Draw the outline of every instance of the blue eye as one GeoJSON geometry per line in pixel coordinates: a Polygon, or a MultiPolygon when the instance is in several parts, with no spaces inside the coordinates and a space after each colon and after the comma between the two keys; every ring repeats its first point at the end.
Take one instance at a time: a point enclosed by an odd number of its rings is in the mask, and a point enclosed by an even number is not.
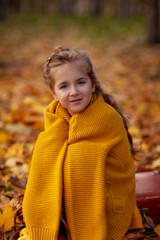
{"type": "Polygon", "coordinates": [[[80,85],[85,83],[86,82],[82,80],[77,83],[80,84],[80,85]]]}
{"type": "Polygon", "coordinates": [[[59,88],[62,89],[68,88],[67,87],[67,85],[63,85],[59,88]]]}

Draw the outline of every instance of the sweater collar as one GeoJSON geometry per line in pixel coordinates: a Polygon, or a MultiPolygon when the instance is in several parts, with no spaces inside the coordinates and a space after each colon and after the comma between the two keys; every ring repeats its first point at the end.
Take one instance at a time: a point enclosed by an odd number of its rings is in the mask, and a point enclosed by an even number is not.
{"type": "Polygon", "coordinates": [[[108,111],[110,111],[110,106],[104,102],[103,98],[100,94],[99,96],[94,96],[94,98],[92,98],[92,102],[90,104],[86,109],[79,113],[72,116],[70,120],[69,129],[69,135],[68,140],[69,144],[72,143],[76,142],[82,139],[88,140],[92,135],[92,137],[98,139],[103,137],[107,131],[108,117],[109,116],[108,111]]]}
{"type": "MultiPolygon", "coordinates": [[[[51,126],[53,122],[54,121],[56,116],[57,116],[65,120],[67,124],[69,124],[71,119],[74,118],[75,115],[78,115],[76,114],[75,113],[72,117],[71,117],[66,109],[61,105],[59,101],[55,100],[53,100],[46,108],[44,112],[45,116],[45,129],[51,126]]],[[[97,99],[97,95],[95,94],[93,94],[90,102],[89,106],[93,104],[96,100],[97,99]]]]}
{"type": "Polygon", "coordinates": [[[110,131],[107,126],[111,124],[112,121],[111,116],[113,114],[109,114],[113,111],[113,108],[104,102],[103,97],[100,95],[96,96],[98,95],[93,94],[91,101],[88,107],[81,112],[73,115],[74,116],[70,116],[68,112],[58,101],[54,100],[46,107],[45,112],[45,129],[47,129],[56,121],[54,120],[63,121],[65,125],[66,123],[68,126],[68,144],[73,143],[78,141],[82,139],[86,139],[86,140],[92,136],[97,139],[101,138],[103,136],[109,131],[110,131]]]}
{"type": "Polygon", "coordinates": [[[66,109],[62,107],[62,105],[58,102],[60,101],[54,100],[45,108],[44,114],[45,116],[45,130],[49,128],[58,117],[60,119],[65,121],[63,122],[69,125],[70,120],[70,116],[66,109]]]}

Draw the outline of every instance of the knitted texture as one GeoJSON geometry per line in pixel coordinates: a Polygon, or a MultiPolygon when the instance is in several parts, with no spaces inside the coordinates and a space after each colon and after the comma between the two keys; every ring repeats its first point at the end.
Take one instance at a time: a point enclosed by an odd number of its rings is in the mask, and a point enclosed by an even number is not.
{"type": "Polygon", "coordinates": [[[71,238],[71,240],[120,240],[132,224],[132,228],[142,227],[139,211],[135,211],[136,206],[134,168],[134,163],[124,125],[120,115],[110,106],[104,102],[102,97],[98,96],[85,110],[70,117],[66,110],[62,107],[60,103],[54,100],[45,110],[45,131],[40,134],[37,140],[32,159],[29,177],[23,203],[23,210],[24,218],[30,236],[30,240],[55,240],[58,236],[62,202],[62,191],[64,195],[65,210],[71,238]],[[133,224],[132,219],[136,220],[133,224]],[[136,217],[133,216],[136,212],[136,217]]]}

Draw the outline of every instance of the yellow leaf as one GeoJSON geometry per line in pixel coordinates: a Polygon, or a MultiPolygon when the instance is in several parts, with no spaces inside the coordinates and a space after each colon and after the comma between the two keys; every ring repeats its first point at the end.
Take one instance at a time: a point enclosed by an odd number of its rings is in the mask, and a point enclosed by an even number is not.
{"type": "Polygon", "coordinates": [[[43,110],[43,107],[37,99],[31,96],[27,96],[29,97],[25,97],[23,100],[23,103],[28,106],[30,107],[30,109],[36,113],[40,113],[43,112],[44,108],[43,110]]]}
{"type": "Polygon", "coordinates": [[[141,145],[142,139],[137,137],[134,137],[133,135],[133,141],[134,145],[141,145]]]}
{"type": "Polygon", "coordinates": [[[9,134],[2,131],[0,131],[0,143],[1,143],[11,140],[12,136],[9,134]]]}
{"type": "Polygon", "coordinates": [[[160,224],[159,224],[154,228],[154,232],[158,234],[159,237],[160,235],[160,224]]]}
{"type": "Polygon", "coordinates": [[[139,131],[139,129],[135,126],[131,126],[130,128],[129,126],[129,131],[132,136],[137,136],[139,131]]]}
{"type": "Polygon", "coordinates": [[[159,154],[160,152],[160,144],[156,146],[158,147],[155,148],[155,152],[156,150],[159,154]]]}
{"type": "Polygon", "coordinates": [[[145,107],[146,109],[145,104],[141,103],[137,106],[137,111],[142,114],[144,111],[145,113],[145,107]]]}
{"type": "Polygon", "coordinates": [[[146,143],[144,141],[142,144],[142,149],[144,150],[148,150],[148,147],[146,143]]]}
{"type": "Polygon", "coordinates": [[[7,158],[14,157],[23,158],[24,144],[25,143],[21,143],[17,142],[18,143],[15,143],[11,146],[9,148],[5,156],[7,158]]]}
{"type": "MultiPolygon", "coordinates": [[[[6,206],[8,206],[10,202],[9,198],[2,194],[0,194],[0,209],[2,209],[6,206]]],[[[0,216],[1,216],[1,215],[0,214],[0,216]]]]}
{"type": "Polygon", "coordinates": [[[155,160],[154,160],[151,165],[151,168],[156,169],[154,168],[159,168],[160,166],[160,158],[159,158],[155,160]]]}
{"type": "Polygon", "coordinates": [[[11,230],[11,229],[14,225],[14,214],[15,216],[14,210],[13,212],[11,208],[8,204],[8,206],[4,207],[2,215],[0,215],[0,227],[3,227],[4,231],[5,232],[11,230]]]}

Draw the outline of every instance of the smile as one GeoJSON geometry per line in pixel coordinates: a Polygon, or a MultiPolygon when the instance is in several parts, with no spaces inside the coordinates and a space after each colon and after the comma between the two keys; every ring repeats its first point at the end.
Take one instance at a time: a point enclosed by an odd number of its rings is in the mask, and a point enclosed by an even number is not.
{"type": "Polygon", "coordinates": [[[81,101],[83,99],[75,99],[70,101],[73,103],[75,103],[81,101]]]}

